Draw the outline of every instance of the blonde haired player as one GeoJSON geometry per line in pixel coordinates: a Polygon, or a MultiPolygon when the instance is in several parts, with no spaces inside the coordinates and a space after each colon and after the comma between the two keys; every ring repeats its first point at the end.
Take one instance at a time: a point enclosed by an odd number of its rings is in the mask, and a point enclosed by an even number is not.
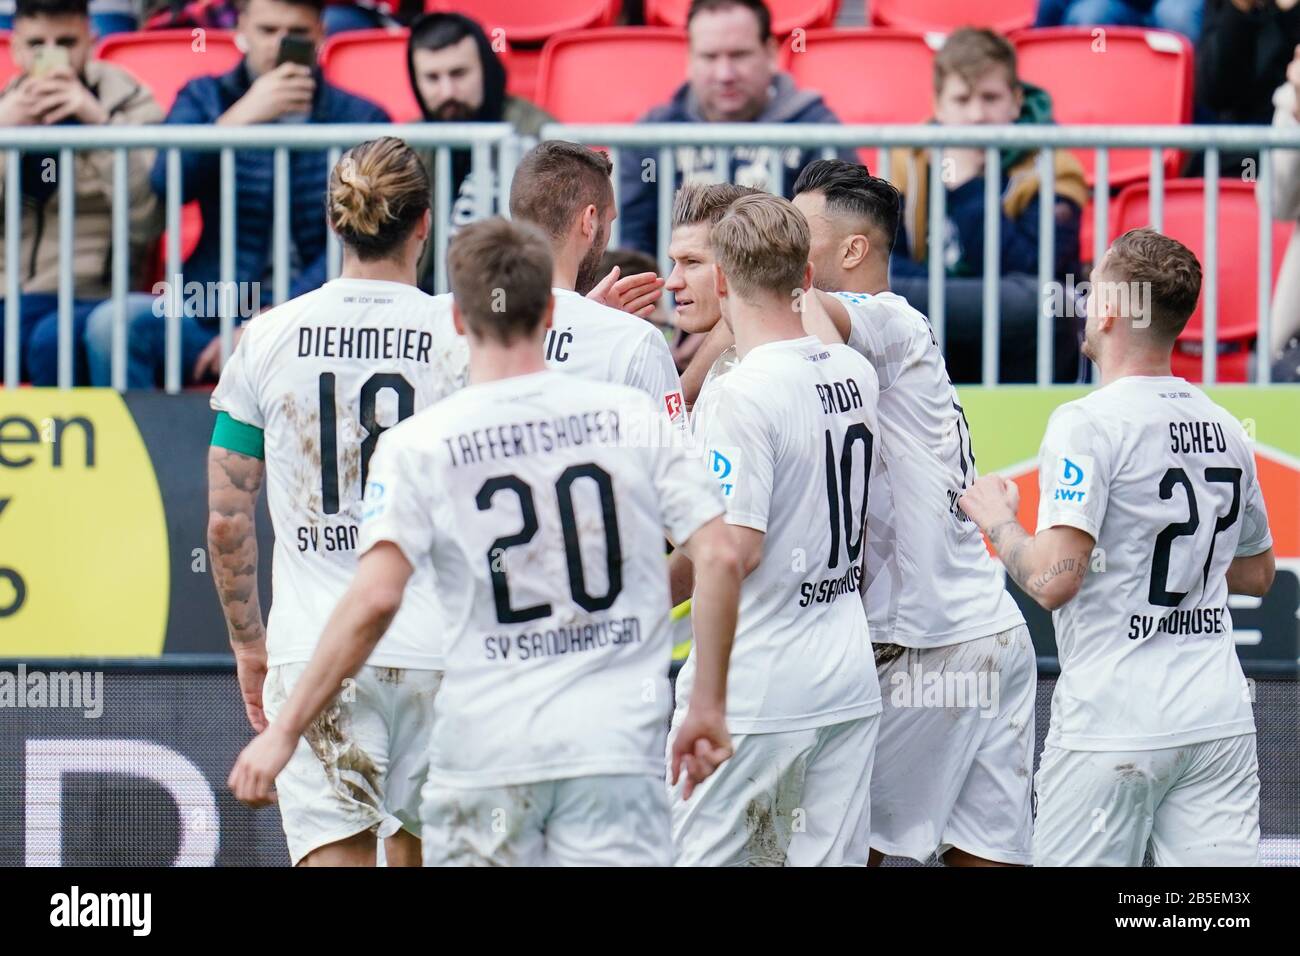
{"type": "MultiPolygon", "coordinates": [[[[860,595],[869,474],[875,464],[877,377],[867,361],[843,344],[827,345],[805,333],[797,303],[810,282],[808,225],[791,203],[764,193],[737,198],[711,231],[714,281],[723,319],[734,332],[739,363],[714,380],[695,408],[694,427],[709,469],[722,490],[746,574],[733,653],[727,717],[736,754],[687,801],[680,787],[672,790],[674,852],[677,865],[866,865],[870,832],[870,781],[881,702],[860,595]]],[[[674,600],[690,595],[689,556],[673,555],[674,600]]],[[[690,693],[700,665],[694,646],[678,681],[679,698],[690,693]]],[[[673,731],[679,734],[689,713],[679,704],[673,731]]]]}
{"type": "MultiPolygon", "coordinates": [[[[265,313],[248,325],[211,399],[218,416],[209,456],[209,545],[250,723],[261,732],[302,678],[333,604],[344,592],[357,564],[362,492],[380,434],[463,385],[452,323],[435,319],[430,297],[416,288],[417,263],[431,228],[429,180],[417,155],[400,140],[388,137],[360,144],[346,153],[330,174],[326,216],[343,245],[342,277],[265,313]],[[257,590],[256,502],[265,476],[275,539],[273,566],[275,597],[264,629],[257,590]]],[[[330,704],[294,741],[291,760],[275,782],[290,856],[295,865],[374,865],[377,837],[385,837],[389,865],[419,865],[418,791],[426,764],[425,746],[443,665],[440,620],[427,567],[419,569],[407,604],[370,660],[349,685],[318,688],[330,704]]]]}
{"type": "Polygon", "coordinates": [[[461,229],[448,254],[457,325],[469,334],[471,385],[385,435],[373,464],[356,578],[329,621],[307,676],[270,729],[246,748],[231,774],[230,785],[240,799],[263,801],[296,736],[328,700],[327,688],[360,668],[398,610],[413,569],[431,558],[449,627],[446,676],[439,698],[423,805],[425,865],[664,865],[672,850],[662,757],[669,703],[668,573],[658,540],[665,533],[700,567],[696,599],[696,681],[683,700],[669,765],[688,796],[731,752],[725,721],[728,660],[740,585],[739,557],[721,518],[723,506],[715,488],[678,442],[642,440],[662,414],[645,394],[624,385],[575,378],[546,369],[541,348],[554,309],[549,244],[533,227],[497,219],[461,229]]]}

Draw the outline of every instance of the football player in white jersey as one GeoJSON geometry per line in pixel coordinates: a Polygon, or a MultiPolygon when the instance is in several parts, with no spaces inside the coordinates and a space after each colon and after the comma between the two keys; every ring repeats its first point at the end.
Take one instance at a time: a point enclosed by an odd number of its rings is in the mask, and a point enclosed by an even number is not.
{"type": "MultiPolygon", "coordinates": [[[[385,430],[465,384],[448,360],[457,348],[454,327],[435,321],[429,297],[416,287],[417,264],[431,227],[429,180],[417,155],[400,140],[388,136],[349,149],[332,171],[327,199],[327,219],[343,244],[342,277],[265,313],[248,325],[210,401],[218,415],[209,456],[209,546],[249,720],[261,732],[302,677],[331,608],[345,591],[356,567],[363,490],[378,438],[385,430]],[[255,506],[265,474],[275,539],[273,563],[275,595],[264,631],[258,598],[255,506]]],[[[443,667],[439,621],[428,568],[420,570],[409,602],[354,683],[319,688],[330,706],[294,740],[293,758],[276,783],[290,857],[295,865],[374,865],[377,836],[386,837],[386,858],[391,865],[419,865],[419,799],[433,702],[443,667]]]]}
{"type": "Polygon", "coordinates": [[[1040,450],[1038,531],[1031,535],[1018,524],[1016,486],[997,476],[983,476],[960,499],[960,506],[977,521],[1022,589],[1053,614],[1061,666],[1044,753],[1036,779],[1035,865],[1141,865],[1148,848],[1156,865],[1253,865],[1258,861],[1259,789],[1251,697],[1235,649],[1227,594],[1265,595],[1275,574],[1272,542],[1250,442],[1239,422],[1196,387],[1171,374],[1171,349],[1197,305],[1201,267],[1188,248],[1149,229],[1137,229],[1117,239],[1092,273],[1083,352],[1101,371],[1101,388],[1054,411],[1040,450]],[[1105,570],[1088,573],[1094,544],[1106,555],[1105,570]]]}
{"type": "Polygon", "coordinates": [[[880,379],[880,468],[872,472],[864,596],[884,703],[871,790],[873,862],[887,854],[925,861],[936,853],[949,865],[1030,864],[1032,853],[1031,776],[1035,741],[1036,660],[1028,629],[978,528],[956,505],[977,474],[967,422],[928,320],[889,288],[889,257],[898,222],[899,194],[888,181],[870,175],[864,166],[837,160],[817,160],[805,167],[796,183],[794,203],[809,220],[814,283],[822,292],[809,302],[824,307],[847,343],[871,362],[880,379]]]}
{"type": "Polygon", "coordinates": [[[331,618],[306,676],[278,719],[243,752],[230,778],[240,799],[263,801],[295,738],[329,700],[325,690],[362,666],[398,610],[412,570],[431,558],[449,628],[446,675],[438,700],[423,807],[425,864],[666,864],[672,855],[662,753],[669,707],[668,578],[666,560],[655,543],[666,533],[700,568],[696,594],[697,678],[675,739],[670,772],[689,792],[731,753],[725,722],[728,655],[737,616],[741,571],[716,486],[679,441],[644,441],[650,433],[673,438],[654,403],[635,388],[558,374],[545,366],[541,348],[552,313],[551,260],[545,237],[529,225],[496,219],[464,227],[453,241],[448,258],[458,326],[469,334],[471,385],[385,435],[372,463],[356,578],[331,618]]]}
{"type": "MultiPolygon", "coordinates": [[[[803,330],[798,302],[810,280],[807,223],[789,201],[758,193],[737,199],[712,230],[715,284],[724,320],[735,333],[739,363],[702,396],[694,418],[696,438],[723,493],[746,573],[731,664],[727,717],[736,753],[686,801],[681,786],[672,786],[674,852],[677,865],[866,865],[870,830],[869,787],[880,702],[865,616],[859,596],[869,473],[875,462],[877,378],[867,361],[842,344],[826,345],[803,330]]],[[[696,643],[680,675],[673,733],[688,725],[687,707],[700,665],[696,643]]],[[[690,595],[690,555],[673,554],[674,600],[690,595]]]]}
{"type": "MultiPolygon", "coordinates": [[[[554,264],[553,287],[555,302],[553,325],[545,337],[544,354],[547,367],[583,378],[629,385],[649,394],[670,421],[685,429],[686,415],[678,372],[664,337],[651,323],[633,317],[659,298],[662,281],[647,275],[628,277],[627,289],[610,274],[585,298],[574,290],[593,288],[617,211],[610,176],[612,165],[606,154],[569,141],[546,140],[527,152],[517,166],[510,191],[511,218],[536,225],[548,238],[554,264]]],[[[434,297],[438,308],[450,314],[452,294],[434,297]]]]}

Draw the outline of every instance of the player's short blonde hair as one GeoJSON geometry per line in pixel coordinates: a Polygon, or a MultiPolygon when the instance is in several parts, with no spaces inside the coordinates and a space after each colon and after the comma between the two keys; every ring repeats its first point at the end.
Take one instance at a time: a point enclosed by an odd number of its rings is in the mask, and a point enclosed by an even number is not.
{"type": "Polygon", "coordinates": [[[718,222],[732,203],[743,196],[759,193],[758,189],[730,184],[687,183],[676,192],[672,213],[672,229],[700,224],[712,225],[718,222]]]}
{"type": "Polygon", "coordinates": [[[736,199],[711,231],[711,243],[715,259],[734,292],[742,298],[751,299],[765,294],[787,296],[802,287],[809,258],[810,236],[808,224],[802,214],[786,199],[764,193],[757,193],[736,199]]]}
{"type": "Polygon", "coordinates": [[[468,329],[478,339],[508,344],[533,334],[543,319],[546,308],[551,299],[552,261],[549,243],[543,232],[533,224],[496,217],[465,225],[451,241],[448,251],[449,281],[455,302],[468,329]]]}

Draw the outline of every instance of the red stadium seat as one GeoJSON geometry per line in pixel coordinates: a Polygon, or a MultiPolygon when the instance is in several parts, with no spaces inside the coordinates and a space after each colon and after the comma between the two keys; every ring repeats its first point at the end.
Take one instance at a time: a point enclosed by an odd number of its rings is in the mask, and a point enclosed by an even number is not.
{"type": "Polygon", "coordinates": [[[243,56],[235,45],[232,32],[207,29],[202,35],[201,44],[190,29],[175,29],[112,34],[99,42],[95,54],[97,58],[125,69],[150,89],[164,113],[169,111],[180,89],[190,80],[196,77],[226,73],[238,64],[243,56]]]}
{"type": "MultiPolygon", "coordinates": [[[[840,0],[767,0],[767,5],[771,13],[772,33],[779,37],[787,36],[797,29],[827,28],[833,25],[840,6],[840,0]]],[[[672,27],[684,27],[691,0],[645,0],[646,23],[672,27]]]]}
{"type": "MultiPolygon", "coordinates": [[[[1190,123],[1192,108],[1192,47],[1185,37],[1171,32],[1108,26],[1094,37],[1094,28],[1055,28],[1024,31],[1014,36],[1020,76],[1024,80],[1047,89],[1052,97],[1055,120],[1062,125],[1119,124],[1168,125],[1190,123]]],[[[1109,181],[1114,187],[1146,179],[1150,168],[1149,150],[1110,150],[1109,181]]],[[[1180,153],[1168,149],[1165,153],[1166,176],[1174,177],[1183,162],[1180,153]]],[[[1090,183],[1095,163],[1093,150],[1076,150],[1090,183]]]]}
{"type": "Polygon", "coordinates": [[[987,27],[1005,33],[1030,26],[1034,21],[1038,0],[907,0],[870,0],[869,7],[872,24],[909,30],[948,33],[965,26],[987,27]]]}
{"type": "MultiPolygon", "coordinates": [[[[1258,208],[1254,184],[1234,179],[1219,180],[1217,321],[1219,350],[1216,378],[1221,382],[1247,382],[1248,364],[1257,333],[1258,208]]],[[[1162,231],[1190,248],[1204,263],[1204,181],[1200,179],[1173,179],[1165,182],[1162,231]]],[[[1147,183],[1136,183],[1122,190],[1112,203],[1111,238],[1149,223],[1149,195],[1147,183]]],[[[1173,362],[1174,373],[1194,382],[1201,380],[1203,341],[1203,302],[1197,308],[1175,347],[1173,362]]],[[[1293,223],[1273,223],[1272,281],[1276,281],[1293,223]]]]}
{"type": "Polygon", "coordinates": [[[537,91],[542,53],[542,49],[515,47],[506,49],[501,55],[507,74],[507,94],[537,102],[537,91]]]}
{"type": "Polygon", "coordinates": [[[502,39],[512,46],[519,44],[542,43],[561,31],[612,26],[621,6],[620,0],[477,0],[426,0],[425,7],[426,12],[453,12],[469,16],[482,26],[491,40],[502,39]],[[502,30],[501,34],[494,36],[494,30],[502,30]]]}
{"type": "MultiPolygon", "coordinates": [[[[932,64],[934,53],[923,34],[882,28],[813,30],[801,37],[788,40],[782,48],[783,68],[790,72],[798,88],[818,91],[844,124],[920,124],[932,115],[932,64]]],[[[863,162],[875,173],[876,149],[860,150],[863,162]]]]}
{"type": "Polygon", "coordinates": [[[420,119],[421,113],[410,82],[406,59],[407,29],[368,29],[343,32],[328,39],[321,47],[319,61],[325,79],[344,90],[365,98],[384,108],[395,122],[407,122],[420,119]]]}
{"type": "Polygon", "coordinates": [[[611,123],[633,123],[651,107],[666,102],[685,80],[688,53],[686,33],[678,29],[643,27],[594,30],[553,37],[543,49],[538,88],[537,104],[562,122],[611,123]]]}
{"type": "Polygon", "coordinates": [[[0,31],[0,90],[17,74],[18,70],[11,57],[10,39],[8,31],[0,31]]]}

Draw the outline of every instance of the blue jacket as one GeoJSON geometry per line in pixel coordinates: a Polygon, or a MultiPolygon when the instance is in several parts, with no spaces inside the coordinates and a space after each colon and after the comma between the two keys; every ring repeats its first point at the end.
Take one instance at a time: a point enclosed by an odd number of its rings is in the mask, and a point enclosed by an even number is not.
{"type": "MultiPolygon", "coordinates": [[[[296,151],[289,153],[289,227],[296,267],[290,277],[290,297],[295,297],[320,286],[326,280],[326,227],[324,203],[328,173],[325,151],[296,151]]],[[[273,150],[246,150],[235,152],[235,279],[239,282],[262,281],[267,274],[273,233],[273,150]]],[[[197,247],[184,263],[184,282],[217,282],[220,277],[220,154],[216,151],[181,151],[182,203],[197,199],[205,224],[197,247]]],[[[165,123],[211,125],[250,88],[251,80],[243,62],[224,75],[195,78],[182,87],[167,117],[165,123]]],[[[374,123],[391,121],[383,109],[367,101],[323,82],[318,72],[310,123],[374,123]]],[[[152,173],[152,188],[162,198],[166,193],[166,152],[160,149],[152,173]]],[[[269,305],[269,289],[263,289],[262,302],[269,305]]]]}
{"type": "MultiPolygon", "coordinates": [[[[657,150],[643,152],[629,149],[621,153],[619,170],[620,190],[619,245],[657,255],[657,181],[655,176],[646,174],[646,159],[657,159],[657,150]]],[[[767,106],[754,122],[763,123],[840,123],[817,92],[797,90],[790,76],[783,73],[775,77],[767,106]]],[[[732,149],[727,181],[740,185],[768,188],[768,161],[775,147],[751,146],[732,149]]],[[[714,149],[710,147],[679,147],[674,150],[676,176],[675,189],[687,181],[717,181],[714,172],[714,149]]],[[[668,103],[651,109],[639,122],[646,123],[705,122],[687,83],[683,84],[668,103]]],[[[784,172],[781,193],[789,198],[799,173],[807,163],[819,157],[820,150],[784,149],[781,159],[784,172]]],[[[850,150],[839,154],[846,161],[857,162],[856,154],[850,150]]]]}

